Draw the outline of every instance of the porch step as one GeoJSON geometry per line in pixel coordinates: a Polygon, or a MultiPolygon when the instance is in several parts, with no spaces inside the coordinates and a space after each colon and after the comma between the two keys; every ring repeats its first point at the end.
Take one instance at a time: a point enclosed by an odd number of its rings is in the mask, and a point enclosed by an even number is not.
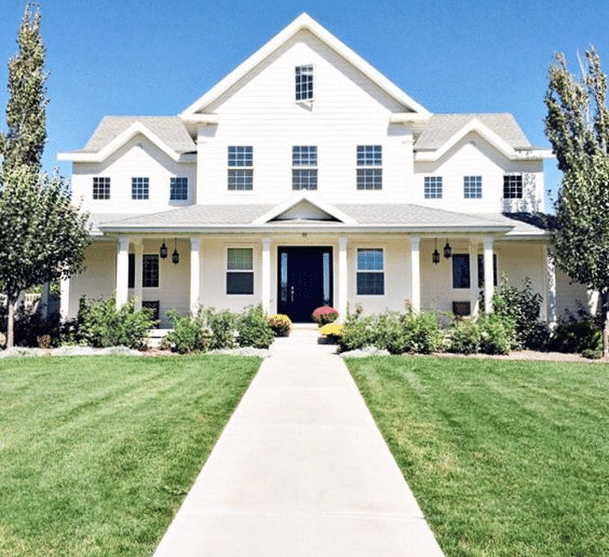
{"type": "Polygon", "coordinates": [[[159,348],[163,339],[172,329],[152,329],[149,331],[149,335],[148,346],[151,348],[159,348]]]}

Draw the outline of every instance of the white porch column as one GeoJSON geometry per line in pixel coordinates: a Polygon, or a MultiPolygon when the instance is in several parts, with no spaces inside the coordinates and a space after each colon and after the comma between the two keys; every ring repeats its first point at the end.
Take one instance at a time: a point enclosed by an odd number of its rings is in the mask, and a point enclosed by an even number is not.
{"type": "Polygon", "coordinates": [[[134,262],[134,287],[135,305],[135,309],[138,310],[142,308],[143,292],[143,241],[140,240],[135,243],[134,249],[135,253],[134,262]]]}
{"type": "Polygon", "coordinates": [[[348,242],[346,237],[340,237],[338,242],[339,246],[338,255],[338,287],[337,308],[341,320],[344,320],[347,314],[348,288],[348,269],[347,246],[348,242]]]}
{"type": "Polygon", "coordinates": [[[195,317],[198,312],[200,304],[200,284],[201,274],[200,241],[200,237],[190,237],[190,244],[191,249],[190,254],[190,314],[195,317]]]}
{"type": "Polygon", "coordinates": [[[479,289],[477,269],[478,242],[471,239],[468,246],[469,250],[470,283],[470,300],[471,316],[474,317],[478,315],[479,311],[479,289]]]}
{"type": "Polygon", "coordinates": [[[60,316],[62,323],[68,320],[70,316],[69,314],[70,294],[70,278],[60,280],[60,316]]]}
{"type": "Polygon", "coordinates": [[[49,310],[49,299],[50,283],[46,282],[42,285],[41,292],[41,297],[39,303],[40,317],[45,320],[48,316],[49,310]]]}
{"type": "Polygon", "coordinates": [[[116,283],[116,305],[118,309],[128,301],[128,260],[129,240],[125,237],[120,237],[118,241],[117,250],[116,283]]]}
{"type": "Polygon", "coordinates": [[[493,311],[492,303],[492,299],[494,291],[493,280],[493,237],[484,237],[484,282],[485,304],[484,312],[489,313],[493,311]]]}
{"type": "Polygon", "coordinates": [[[547,275],[546,286],[547,290],[546,301],[546,313],[547,311],[546,319],[551,328],[554,328],[557,324],[556,284],[556,271],[553,252],[549,246],[546,250],[546,271],[547,275]]]}
{"type": "Polygon", "coordinates": [[[416,236],[410,236],[410,262],[411,284],[411,305],[414,311],[419,312],[421,308],[421,292],[420,269],[420,237],[416,236]]]}
{"type": "Polygon", "coordinates": [[[267,237],[262,238],[262,265],[261,288],[262,289],[261,296],[261,301],[263,310],[266,314],[270,313],[271,287],[271,252],[270,250],[271,240],[268,236],[267,237]]]}

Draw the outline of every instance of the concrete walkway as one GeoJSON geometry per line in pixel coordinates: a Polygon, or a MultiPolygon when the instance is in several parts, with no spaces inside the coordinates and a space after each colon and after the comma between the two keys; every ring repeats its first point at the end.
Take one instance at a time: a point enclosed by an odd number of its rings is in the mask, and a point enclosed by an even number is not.
{"type": "Polygon", "coordinates": [[[288,338],[278,339],[227,426],[190,492],[155,552],[153,557],[398,557],[442,557],[442,553],[341,358],[333,354],[335,346],[317,344],[317,330],[297,327],[288,338]]]}

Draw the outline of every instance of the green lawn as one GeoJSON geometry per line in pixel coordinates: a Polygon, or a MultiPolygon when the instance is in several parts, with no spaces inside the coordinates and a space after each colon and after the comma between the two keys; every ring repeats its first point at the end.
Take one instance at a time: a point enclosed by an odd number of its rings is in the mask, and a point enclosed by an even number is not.
{"type": "Polygon", "coordinates": [[[609,367],[601,364],[575,364],[424,357],[378,357],[347,360],[347,364],[447,557],[472,556],[505,556],[592,557],[609,555],[609,367]]]}
{"type": "Polygon", "coordinates": [[[0,556],[145,556],[151,554],[260,364],[259,359],[224,356],[181,357],[116,357],[0,359],[0,556]]]}

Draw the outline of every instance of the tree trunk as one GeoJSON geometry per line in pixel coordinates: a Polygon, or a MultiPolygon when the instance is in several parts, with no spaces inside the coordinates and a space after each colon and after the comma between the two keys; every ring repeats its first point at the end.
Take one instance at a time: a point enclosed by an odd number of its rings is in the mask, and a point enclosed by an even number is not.
{"type": "Polygon", "coordinates": [[[10,296],[8,296],[7,303],[8,314],[7,325],[7,349],[13,348],[14,344],[14,323],[15,311],[16,303],[17,299],[10,296]]]}

